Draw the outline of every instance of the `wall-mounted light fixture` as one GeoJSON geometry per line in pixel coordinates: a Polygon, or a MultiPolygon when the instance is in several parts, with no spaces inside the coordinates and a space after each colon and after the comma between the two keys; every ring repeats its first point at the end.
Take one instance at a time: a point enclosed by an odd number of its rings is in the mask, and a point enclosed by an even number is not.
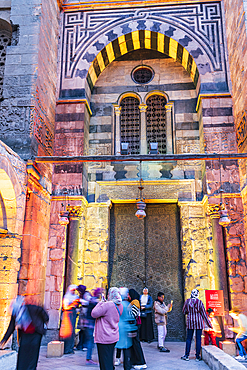
{"type": "Polygon", "coordinates": [[[140,183],[138,188],[140,193],[139,195],[139,199],[136,204],[137,208],[137,212],[134,215],[140,219],[142,219],[146,217],[145,207],[146,209],[145,198],[144,200],[142,192],[144,188],[143,185],[143,181],[141,177],[141,161],[140,163],[140,174],[139,172],[140,179],[140,183]]]}
{"type": "Polygon", "coordinates": [[[221,175],[221,162],[219,158],[220,175],[220,207],[219,216],[220,214],[219,224],[224,227],[228,226],[230,223],[231,222],[229,218],[228,217],[227,210],[225,209],[225,205],[223,203],[222,194],[224,191],[222,186],[221,175]]]}
{"type": "MultiPolygon", "coordinates": [[[[69,220],[68,215],[69,217],[69,212],[67,210],[67,191],[64,192],[65,196],[65,203],[63,203],[60,205],[64,208],[60,211],[59,220],[59,224],[63,226],[67,226],[69,224],[69,220]]],[[[69,204],[68,205],[69,207],[69,204]]]]}

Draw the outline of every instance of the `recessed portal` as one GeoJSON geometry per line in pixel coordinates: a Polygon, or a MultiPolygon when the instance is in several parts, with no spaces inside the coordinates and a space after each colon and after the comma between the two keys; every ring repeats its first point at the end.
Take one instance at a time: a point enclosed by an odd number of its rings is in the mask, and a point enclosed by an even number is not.
{"type": "Polygon", "coordinates": [[[171,299],[174,301],[173,310],[168,316],[168,331],[167,340],[180,341],[184,340],[185,330],[184,317],[182,313],[183,299],[181,249],[179,235],[179,214],[177,205],[173,204],[147,204],[146,213],[146,219],[140,220],[135,217],[135,204],[114,205],[111,211],[111,231],[109,265],[109,274],[110,286],[126,286],[129,288],[135,288],[140,294],[144,286],[147,286],[154,301],[159,291],[165,292],[165,301],[167,305],[171,299]]]}

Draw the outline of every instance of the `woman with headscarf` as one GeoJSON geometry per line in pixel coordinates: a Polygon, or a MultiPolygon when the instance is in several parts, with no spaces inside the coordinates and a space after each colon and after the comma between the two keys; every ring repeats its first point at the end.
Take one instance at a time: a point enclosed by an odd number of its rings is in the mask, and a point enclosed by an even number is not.
{"type": "Polygon", "coordinates": [[[95,326],[95,335],[94,340],[97,345],[98,354],[100,367],[100,370],[114,370],[113,359],[114,348],[119,339],[119,330],[118,323],[121,315],[123,311],[123,307],[121,303],[122,299],[118,288],[114,287],[110,289],[108,295],[108,301],[102,301],[97,304],[91,312],[91,316],[96,319],[95,326]]]}
{"type": "Polygon", "coordinates": [[[88,300],[84,299],[84,295],[86,291],[86,286],[82,285],[78,285],[77,290],[78,294],[79,292],[80,304],[81,304],[79,314],[77,326],[77,329],[79,329],[79,341],[76,347],[77,350],[83,350],[84,346],[84,345],[86,342],[86,335],[85,326],[86,314],[89,302],[88,300]]]}
{"type": "Polygon", "coordinates": [[[201,340],[202,330],[204,327],[204,321],[208,327],[213,328],[207,316],[203,302],[199,298],[199,292],[197,289],[193,289],[191,293],[191,297],[185,301],[183,308],[183,312],[187,317],[187,335],[186,342],[185,355],[180,358],[186,361],[189,361],[189,357],[190,351],[194,330],[196,330],[196,361],[201,361],[200,353],[201,351],[201,340]]]}
{"type": "Polygon", "coordinates": [[[148,293],[148,288],[145,287],[143,290],[143,293],[140,298],[141,304],[141,317],[140,336],[140,340],[146,342],[151,343],[154,338],[153,326],[152,317],[152,312],[153,302],[152,298],[148,293]]]}
{"type": "Polygon", "coordinates": [[[64,354],[73,354],[74,352],[75,329],[76,319],[76,309],[80,302],[79,296],[75,294],[77,287],[76,285],[70,285],[67,290],[66,294],[64,296],[62,304],[62,311],[63,309],[62,320],[60,330],[60,337],[64,342],[64,354]]]}
{"type": "Polygon", "coordinates": [[[120,365],[121,350],[123,350],[124,364],[124,370],[130,370],[132,366],[131,365],[131,351],[130,349],[132,345],[132,339],[131,335],[133,330],[131,323],[132,316],[130,311],[128,299],[128,292],[129,292],[128,288],[121,287],[119,290],[122,298],[123,312],[120,318],[119,325],[119,340],[116,345],[117,353],[115,365],[116,366],[120,365]]]}
{"type": "Polygon", "coordinates": [[[19,296],[12,305],[12,311],[11,320],[8,328],[3,338],[0,343],[0,348],[7,342],[9,338],[16,328],[18,329],[19,347],[16,370],[35,370],[37,366],[42,336],[46,333],[46,324],[48,323],[49,317],[45,310],[41,307],[36,305],[25,304],[23,297],[19,296]]]}
{"type": "Polygon", "coordinates": [[[144,356],[140,342],[139,335],[139,327],[141,322],[140,319],[140,296],[134,289],[130,289],[129,292],[128,298],[130,302],[131,313],[136,320],[136,323],[138,328],[135,334],[136,334],[132,339],[131,355],[131,359],[132,365],[135,369],[143,369],[147,368],[146,362],[144,356]]]}
{"type": "Polygon", "coordinates": [[[91,316],[92,311],[94,308],[98,303],[100,299],[100,295],[102,294],[102,288],[95,288],[93,292],[93,296],[90,297],[89,303],[87,311],[86,321],[85,325],[87,342],[87,347],[86,364],[91,365],[98,365],[98,363],[94,362],[92,359],[92,355],[94,347],[94,336],[93,336],[95,324],[95,318],[91,316]]]}

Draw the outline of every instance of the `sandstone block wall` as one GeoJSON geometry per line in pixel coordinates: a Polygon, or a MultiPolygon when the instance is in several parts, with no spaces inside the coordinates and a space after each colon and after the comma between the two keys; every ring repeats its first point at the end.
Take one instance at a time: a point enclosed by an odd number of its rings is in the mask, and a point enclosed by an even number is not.
{"type": "Polygon", "coordinates": [[[20,157],[4,144],[0,141],[0,200],[1,198],[0,207],[0,339],[5,332],[9,323],[11,313],[10,310],[10,305],[12,301],[16,297],[18,289],[18,284],[17,279],[20,266],[21,246],[21,242],[24,220],[24,214],[26,198],[26,167],[20,157]]]}

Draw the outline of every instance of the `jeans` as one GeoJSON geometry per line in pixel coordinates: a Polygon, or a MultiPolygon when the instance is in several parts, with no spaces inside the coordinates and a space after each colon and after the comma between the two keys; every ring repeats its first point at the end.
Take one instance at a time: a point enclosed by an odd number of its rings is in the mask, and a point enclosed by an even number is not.
{"type": "Polygon", "coordinates": [[[92,352],[94,347],[94,338],[93,336],[94,328],[86,328],[87,346],[87,354],[86,358],[87,360],[91,360],[92,356],[92,352]]]}
{"type": "Polygon", "coordinates": [[[246,356],[246,352],[241,342],[245,340],[246,338],[247,340],[247,335],[241,334],[236,337],[236,342],[239,349],[239,355],[242,356],[246,356]]]}
{"type": "MultiPolygon", "coordinates": [[[[185,354],[186,357],[189,357],[191,346],[192,339],[193,337],[194,329],[187,329],[186,347],[185,354]]],[[[196,331],[196,358],[198,358],[200,357],[201,345],[201,341],[202,329],[195,329],[196,331]]]]}

